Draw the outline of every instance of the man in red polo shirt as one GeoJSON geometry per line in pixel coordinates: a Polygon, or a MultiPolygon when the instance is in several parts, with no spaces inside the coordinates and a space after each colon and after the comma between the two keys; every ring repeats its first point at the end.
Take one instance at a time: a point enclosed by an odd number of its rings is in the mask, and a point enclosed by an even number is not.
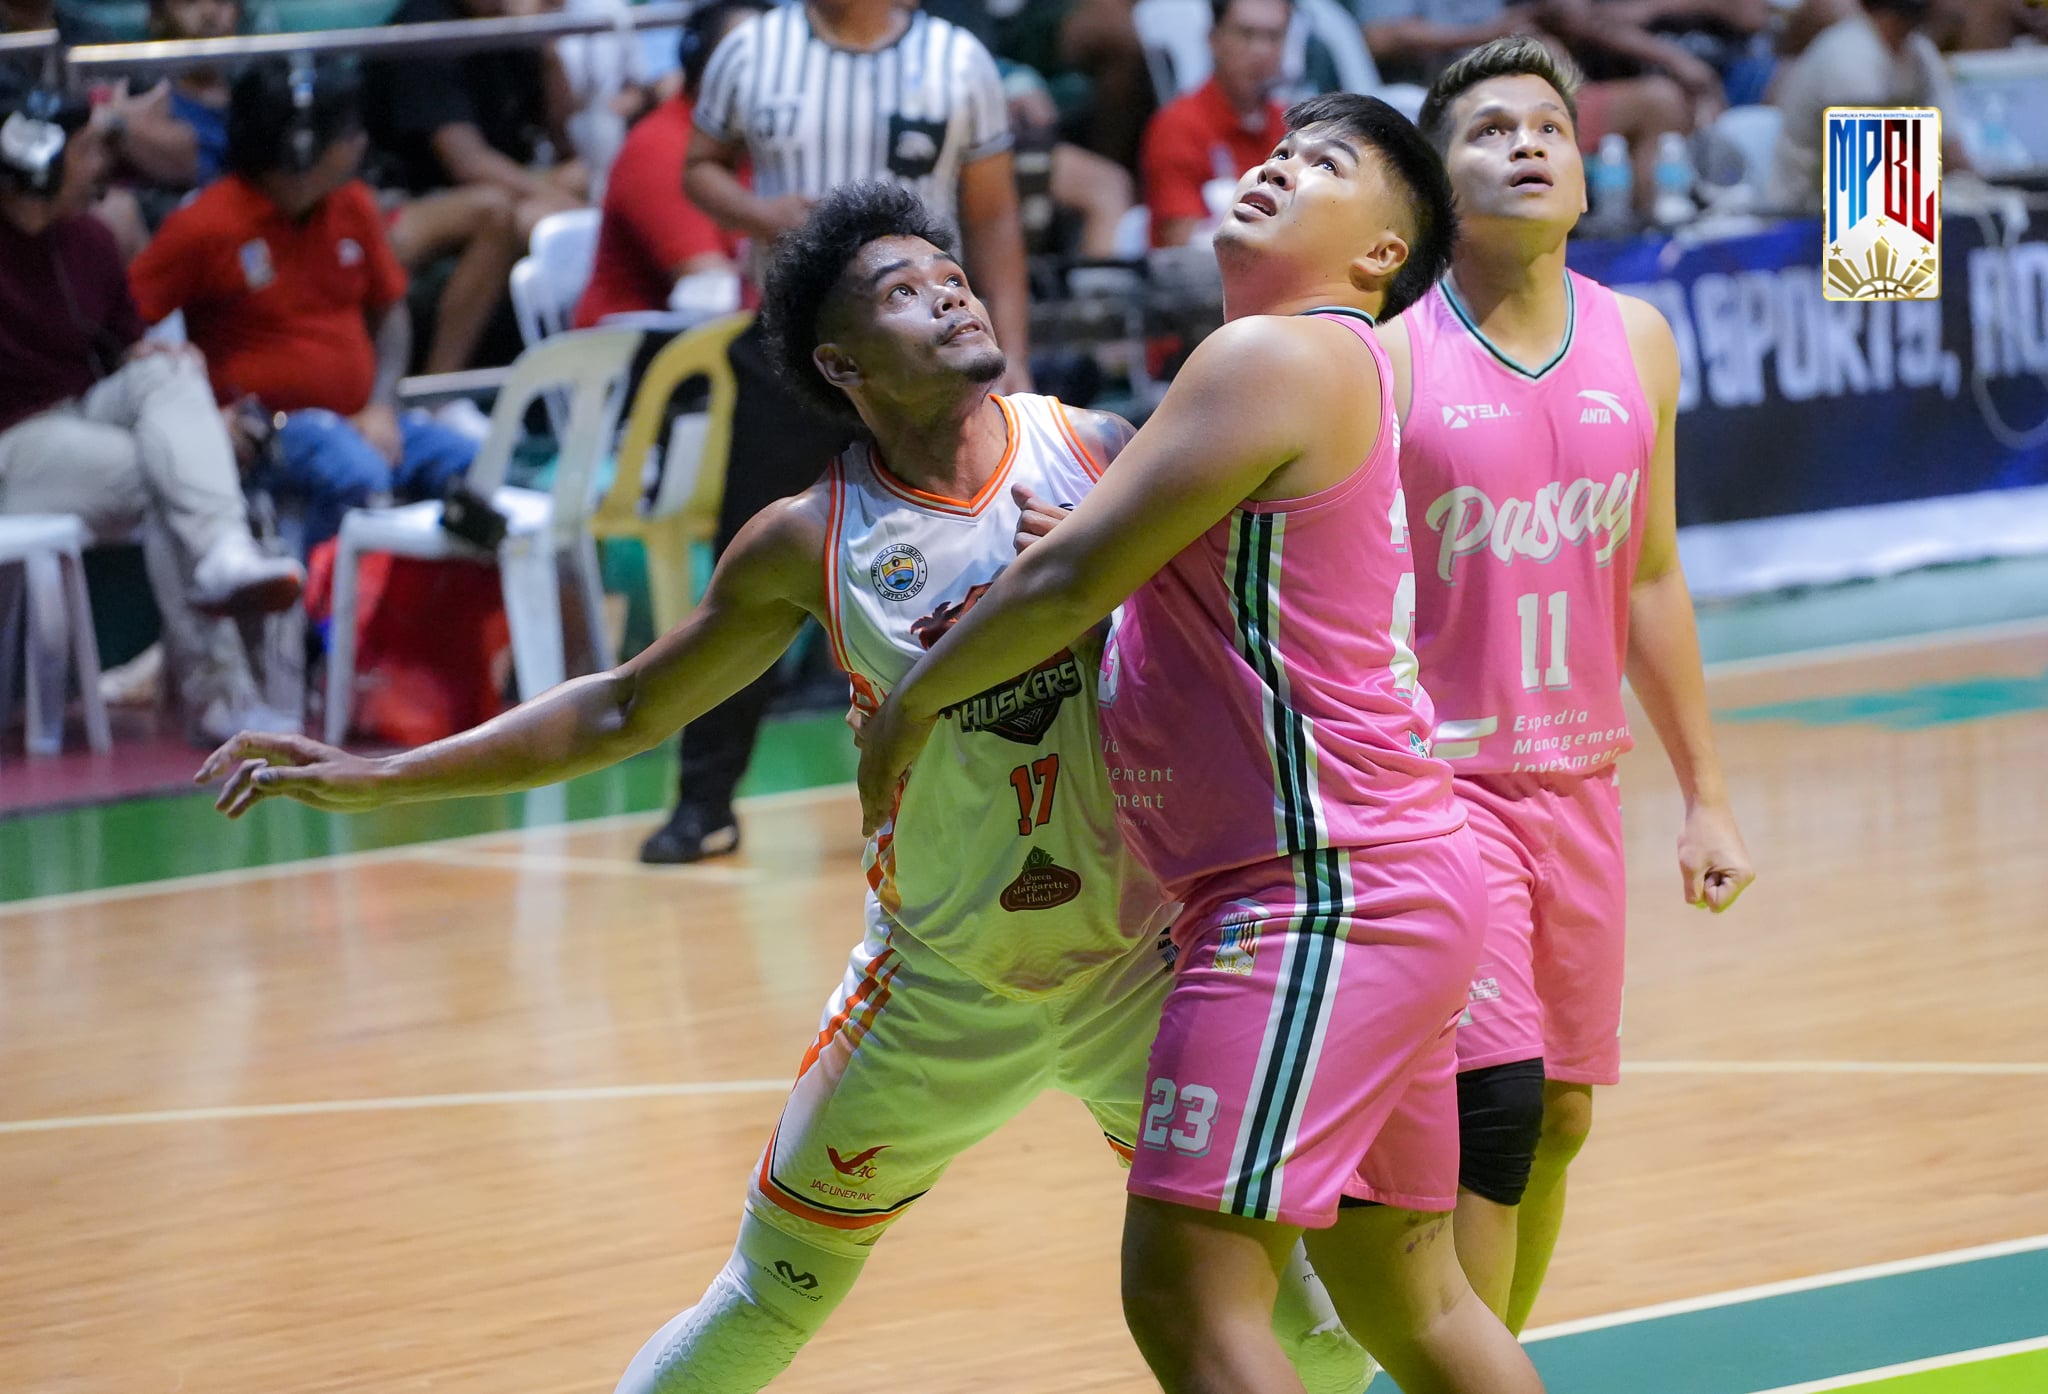
{"type": "Polygon", "coordinates": [[[183,309],[189,339],[205,353],[216,396],[226,404],[258,403],[263,416],[281,415],[272,483],[306,500],[304,545],[309,548],[336,532],[345,508],[438,494],[473,458],[473,442],[418,412],[400,414],[395,393],[412,351],[405,276],[390,246],[374,196],[355,176],[364,148],[358,87],[342,69],[293,69],[274,61],[249,68],[234,84],[228,118],[227,175],[170,218],[129,270],[135,301],[149,321],[183,309]]]}
{"type": "Polygon", "coordinates": [[[1292,16],[1292,0],[1211,0],[1213,75],[1204,86],[1171,102],[1156,114],[1145,132],[1141,163],[1145,199],[1150,210],[1153,245],[1163,247],[1183,246],[1211,217],[1202,190],[1212,180],[1235,182],[1245,170],[1264,161],[1286,133],[1282,105],[1271,96],[1282,72],[1285,40],[1292,16]]]}

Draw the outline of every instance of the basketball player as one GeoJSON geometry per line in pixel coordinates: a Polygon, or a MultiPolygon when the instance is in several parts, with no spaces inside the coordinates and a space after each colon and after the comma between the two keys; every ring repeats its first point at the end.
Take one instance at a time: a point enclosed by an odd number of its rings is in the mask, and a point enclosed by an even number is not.
{"type": "MultiPolygon", "coordinates": [[[[830,1003],[752,1181],[735,1253],[701,1299],[647,1342],[618,1386],[620,1394],[734,1394],[766,1386],[843,1300],[884,1229],[935,1183],[952,1159],[1051,1087],[1079,1096],[1122,1158],[1137,1140],[1147,1052],[1170,977],[1159,932],[1168,917],[1156,885],[1123,850],[1097,732],[1094,683],[1098,646],[1080,641],[968,698],[929,751],[916,795],[868,849],[867,933],[830,1003]]],[[[384,760],[366,760],[298,738],[242,735],[214,754],[198,777],[230,773],[219,804],[231,818],[280,793],[330,810],[532,787],[598,768],[650,747],[774,662],[808,615],[823,623],[865,711],[971,606],[1015,556],[1019,491],[1078,501],[1131,433],[1126,422],[1035,396],[992,397],[1006,361],[940,225],[911,191],[872,182],[835,190],[778,246],[762,309],[772,355],[817,408],[841,412],[867,433],[807,492],[769,506],[736,537],[695,615],[617,671],[571,682],[474,731],[384,760]]],[[[1298,1258],[1272,1317],[1318,1390],[1354,1394],[1368,1381],[1368,1365],[1298,1258]]]]}
{"type": "Polygon", "coordinates": [[[1487,43],[1445,70],[1427,97],[1420,124],[1445,158],[1460,211],[1460,233],[1449,276],[1385,333],[1401,413],[1406,535],[1415,550],[1417,655],[1437,712],[1436,754],[1449,761],[1487,872],[1489,924],[1458,1037],[1463,1158],[1455,1241],[1474,1288],[1518,1332],[1529,1317],[1563,1219],[1566,1169],[1590,1127],[1592,1087],[1618,1081],[1624,930],[1622,834],[1613,761],[1632,744],[1620,688],[1624,670],[1670,757],[1688,808],[1678,847],[1685,899],[1719,912],[1754,878],[1712,746],[1694,618],[1676,547],[1673,440],[1679,372],[1673,335],[1656,309],[1565,270],[1566,236],[1587,205],[1574,127],[1578,72],[1537,40],[1519,36],[1487,43]]]}
{"type": "Polygon", "coordinates": [[[1184,908],[1173,929],[1178,965],[1153,1054],[1125,1231],[1125,1309],[1139,1346],[1169,1394],[1300,1390],[1265,1321],[1285,1259],[1302,1234],[1345,1324],[1410,1394],[1524,1394],[1541,1386],[1525,1355],[1459,1271],[1449,1226],[1458,1170],[1453,1026],[1482,943],[1484,894],[1477,852],[1444,764],[1428,754],[1432,715],[1407,644],[1413,580],[1388,531],[1400,484],[1392,382],[1372,321],[1411,304],[1443,271],[1454,224],[1442,163],[1411,124],[1376,99],[1335,93],[1293,107],[1285,140],[1240,183],[1237,203],[1215,239],[1228,321],[1191,355],[1157,412],[1072,516],[1035,544],[902,681],[867,727],[860,782],[866,818],[876,826],[927,797],[920,747],[940,714],[1026,661],[1060,649],[1121,605],[1101,666],[1103,739],[1127,842],[1184,908]]]}

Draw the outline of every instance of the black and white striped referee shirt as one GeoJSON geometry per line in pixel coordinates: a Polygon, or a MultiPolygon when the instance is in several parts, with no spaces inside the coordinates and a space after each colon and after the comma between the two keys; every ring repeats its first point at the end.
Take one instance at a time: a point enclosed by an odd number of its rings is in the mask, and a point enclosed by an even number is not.
{"type": "Polygon", "coordinates": [[[912,12],[907,28],[894,43],[873,51],[848,50],[815,33],[802,3],[789,3],[747,19],[722,41],[706,70],[694,119],[696,127],[720,142],[745,145],[752,164],[752,191],[766,199],[793,193],[815,198],[844,183],[881,178],[916,191],[936,214],[957,225],[959,173],[962,166],[1008,149],[1011,142],[1003,84],[990,54],[971,34],[920,10],[912,12]]]}

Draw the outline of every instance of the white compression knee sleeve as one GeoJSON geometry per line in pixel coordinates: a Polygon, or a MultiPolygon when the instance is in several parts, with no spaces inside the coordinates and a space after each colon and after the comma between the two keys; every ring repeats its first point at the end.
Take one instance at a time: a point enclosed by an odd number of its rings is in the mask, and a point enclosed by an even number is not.
{"type": "Polygon", "coordinates": [[[696,1305],[669,1321],[637,1352],[614,1394],[753,1394],[782,1372],[851,1289],[866,1258],[866,1248],[825,1233],[812,1243],[746,1214],[733,1255],[696,1305]]]}
{"type": "Polygon", "coordinates": [[[1298,1241],[1280,1278],[1273,1323],[1275,1334],[1309,1394],[1361,1394],[1378,1371],[1378,1366],[1343,1326],[1322,1282],[1310,1266],[1303,1246],[1298,1241]]]}

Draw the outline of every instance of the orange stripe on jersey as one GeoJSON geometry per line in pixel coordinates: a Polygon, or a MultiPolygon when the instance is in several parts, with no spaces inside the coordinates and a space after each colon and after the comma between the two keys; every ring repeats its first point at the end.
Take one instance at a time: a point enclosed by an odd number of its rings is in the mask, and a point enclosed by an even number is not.
{"type": "Polygon", "coordinates": [[[887,979],[893,975],[893,967],[883,968],[895,957],[895,949],[886,949],[868,964],[861,982],[842,1007],[825,1025],[804,1056],[798,1072],[799,1077],[808,1072],[823,1052],[871,998],[876,998],[873,1008],[877,1011],[887,996],[887,979]]]}
{"type": "MultiPolygon", "coordinates": [[[[892,980],[901,965],[893,949],[886,949],[869,964],[858,987],[823,1030],[806,1055],[798,1077],[808,1072],[834,1040],[844,1035],[849,1053],[857,1047],[872,1028],[890,997],[892,980]]],[[[758,1176],[758,1188],[768,1200],[796,1217],[840,1230],[859,1230],[885,1223],[921,1196],[922,1192],[874,1214],[851,1214],[820,1207],[804,1200],[773,1176],[773,1161],[779,1136],[779,1123],[762,1155],[758,1176]]]]}
{"type": "Polygon", "coordinates": [[[1127,1164],[1134,1162],[1135,1156],[1134,1148],[1105,1133],[1104,1139],[1115,1155],[1127,1164]]]}
{"type": "Polygon", "coordinates": [[[841,462],[836,458],[827,470],[830,494],[828,529],[824,546],[824,572],[826,597],[825,626],[834,657],[843,671],[853,672],[844,643],[839,616],[840,589],[839,580],[840,533],[846,502],[846,486],[841,462]]]}
{"type": "Polygon", "coordinates": [[[1007,480],[1020,445],[1021,431],[1013,409],[1004,397],[992,396],[1004,417],[1007,435],[1005,452],[996,470],[970,500],[964,501],[918,489],[899,480],[888,471],[878,451],[870,450],[870,460],[874,477],[884,489],[907,501],[929,509],[959,516],[978,516],[1000,492],[1007,480]]]}
{"type": "Polygon", "coordinates": [[[1099,482],[1106,468],[1106,462],[1099,461],[1081,439],[1071,423],[1064,406],[1058,399],[1048,399],[1056,422],[1077,462],[1091,478],[1099,482]]]}
{"type": "Polygon", "coordinates": [[[760,1192],[773,1204],[798,1218],[838,1230],[857,1231],[888,1223],[923,1196],[923,1192],[906,1198],[893,1206],[873,1214],[852,1214],[821,1208],[802,1200],[777,1180],[769,1169],[768,1158],[773,1153],[771,1140],[771,1152],[764,1155],[759,1181],[760,1192]]]}

